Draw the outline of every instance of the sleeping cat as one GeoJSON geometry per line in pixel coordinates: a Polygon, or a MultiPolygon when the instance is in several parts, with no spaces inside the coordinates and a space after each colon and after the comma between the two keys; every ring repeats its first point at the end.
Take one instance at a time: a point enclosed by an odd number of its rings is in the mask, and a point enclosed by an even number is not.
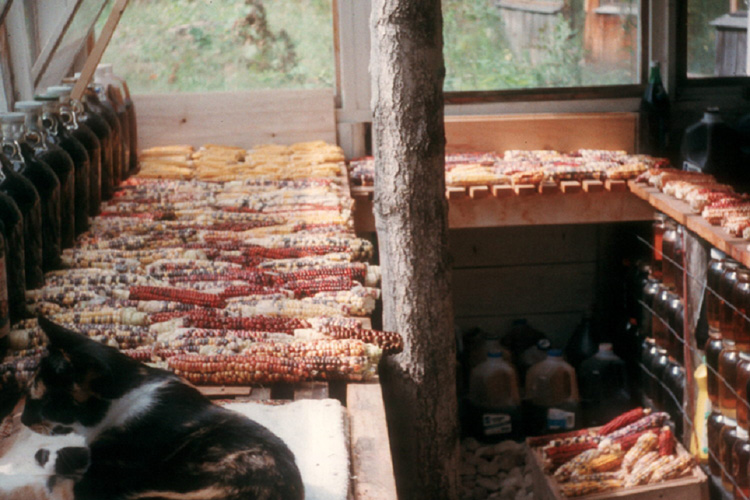
{"type": "Polygon", "coordinates": [[[90,466],[74,487],[76,500],[186,499],[241,500],[300,500],[304,498],[303,484],[292,453],[281,440],[265,428],[242,416],[214,405],[197,390],[169,372],[146,366],[110,348],[40,317],[39,323],[49,339],[49,354],[42,359],[39,369],[29,387],[22,422],[37,432],[59,434],[74,432],[84,436],[90,451],[90,466]]]}

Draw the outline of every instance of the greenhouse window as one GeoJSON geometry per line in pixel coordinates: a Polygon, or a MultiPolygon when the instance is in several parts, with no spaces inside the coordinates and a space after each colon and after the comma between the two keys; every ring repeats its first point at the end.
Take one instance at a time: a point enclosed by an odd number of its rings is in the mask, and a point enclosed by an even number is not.
{"type": "Polygon", "coordinates": [[[635,85],[641,83],[641,37],[639,33],[640,0],[443,0],[444,29],[444,48],[446,68],[445,91],[452,92],[492,91],[516,89],[548,89],[635,85]]]}
{"type": "Polygon", "coordinates": [[[102,60],[113,64],[117,72],[129,82],[134,93],[195,92],[265,89],[333,88],[335,84],[335,69],[333,15],[332,0],[252,0],[225,2],[211,2],[184,0],[131,0],[102,60]]]}

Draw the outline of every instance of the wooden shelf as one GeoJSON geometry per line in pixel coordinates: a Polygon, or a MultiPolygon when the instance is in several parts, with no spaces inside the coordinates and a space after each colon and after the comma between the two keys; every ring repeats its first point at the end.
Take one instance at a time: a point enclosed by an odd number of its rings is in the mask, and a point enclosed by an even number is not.
{"type": "MultiPolygon", "coordinates": [[[[450,187],[446,194],[449,204],[449,227],[456,228],[599,223],[653,220],[654,210],[647,200],[631,194],[624,182],[589,184],[584,188],[579,182],[567,181],[563,186],[542,185],[537,187],[503,185],[489,186],[478,195],[476,191],[472,197],[472,188],[450,187]]],[[[375,231],[373,211],[373,187],[352,187],[352,195],[355,201],[354,218],[356,231],[363,233],[375,231]]]]}
{"type": "Polygon", "coordinates": [[[733,237],[726,232],[719,226],[714,226],[709,223],[699,214],[693,213],[687,203],[673,198],[652,187],[630,181],[629,186],[631,192],[643,200],[648,202],[655,208],[664,213],[720,250],[746,266],[750,267],[750,245],[748,241],[733,237]]]}

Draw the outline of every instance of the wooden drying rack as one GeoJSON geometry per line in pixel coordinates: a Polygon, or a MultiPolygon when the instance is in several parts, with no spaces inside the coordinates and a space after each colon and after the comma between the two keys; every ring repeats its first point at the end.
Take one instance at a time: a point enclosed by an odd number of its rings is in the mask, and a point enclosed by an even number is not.
{"type": "Polygon", "coordinates": [[[695,233],[713,246],[740,262],[746,267],[750,267],[750,243],[745,240],[731,236],[719,226],[712,225],[699,214],[694,213],[690,208],[689,204],[665,194],[653,187],[647,185],[629,181],[629,186],[631,193],[643,200],[648,202],[651,206],[667,215],[686,228],[695,233]]]}

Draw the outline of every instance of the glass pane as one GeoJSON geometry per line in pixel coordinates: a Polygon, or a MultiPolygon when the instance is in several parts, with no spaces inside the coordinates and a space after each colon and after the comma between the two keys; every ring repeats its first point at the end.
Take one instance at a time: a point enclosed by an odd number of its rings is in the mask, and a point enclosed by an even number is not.
{"type": "Polygon", "coordinates": [[[238,0],[215,2],[187,0],[131,0],[103,57],[104,62],[112,63],[117,74],[126,79],[134,93],[178,92],[183,91],[215,91],[272,88],[329,88],[334,86],[335,70],[333,49],[332,0],[238,0]]]}
{"type": "Polygon", "coordinates": [[[688,0],[687,63],[688,78],[701,78],[717,76],[731,76],[746,75],[747,23],[747,2],[743,0],[688,0]]]}
{"type": "Polygon", "coordinates": [[[444,30],[444,49],[447,73],[445,83],[445,91],[468,91],[631,84],[638,82],[638,10],[639,0],[443,0],[444,30]]]}

